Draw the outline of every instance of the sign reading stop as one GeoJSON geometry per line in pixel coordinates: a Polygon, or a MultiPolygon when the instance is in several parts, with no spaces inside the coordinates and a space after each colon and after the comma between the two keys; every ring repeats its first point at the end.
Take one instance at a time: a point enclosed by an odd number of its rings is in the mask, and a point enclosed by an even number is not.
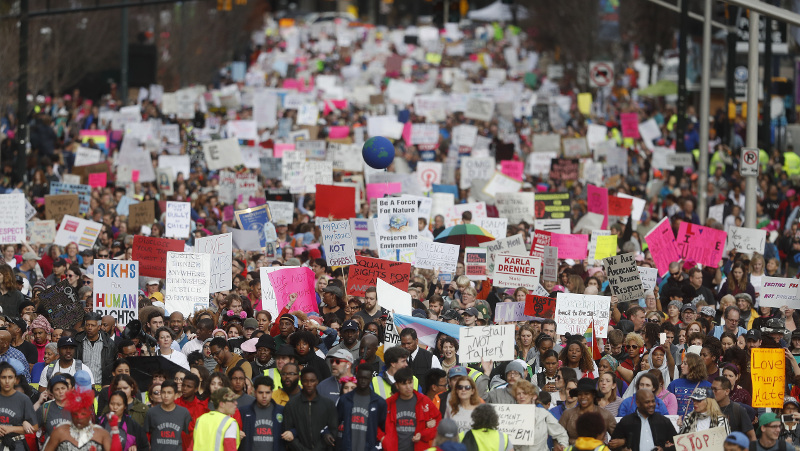
{"type": "Polygon", "coordinates": [[[740,174],[743,176],[750,176],[754,177],[758,176],[759,170],[759,149],[755,148],[742,148],[742,152],[740,170],[740,174]]]}

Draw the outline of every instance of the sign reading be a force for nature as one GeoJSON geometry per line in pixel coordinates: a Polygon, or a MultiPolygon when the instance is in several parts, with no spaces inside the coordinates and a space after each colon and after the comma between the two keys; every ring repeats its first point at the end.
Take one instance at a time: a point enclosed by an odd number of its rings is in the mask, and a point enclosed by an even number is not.
{"type": "Polygon", "coordinates": [[[459,331],[459,359],[462,364],[481,362],[482,360],[505,361],[509,361],[514,359],[514,342],[515,325],[500,325],[493,326],[461,327],[459,331]]]}
{"type": "Polygon", "coordinates": [[[354,249],[353,236],[351,228],[351,224],[348,219],[343,221],[333,221],[320,224],[321,231],[326,260],[329,266],[356,265],[354,249]]]}
{"type": "Polygon", "coordinates": [[[199,309],[203,309],[208,307],[210,287],[210,254],[175,252],[167,252],[166,283],[167,288],[165,298],[166,310],[171,312],[180,311],[186,318],[199,309]]]}
{"type": "Polygon", "coordinates": [[[94,264],[93,303],[93,310],[104,316],[109,315],[114,317],[118,324],[126,324],[132,320],[138,319],[138,299],[139,263],[135,261],[95,260],[94,264]]]}
{"type": "Polygon", "coordinates": [[[753,348],[751,351],[751,372],[753,392],[752,393],[752,407],[757,408],[761,407],[768,408],[781,408],[783,404],[785,387],[785,367],[786,361],[784,349],[780,348],[753,348]]]}
{"type": "Polygon", "coordinates": [[[634,253],[628,253],[626,254],[611,256],[604,260],[608,277],[612,291],[612,294],[617,296],[621,302],[644,298],[644,291],[641,277],[636,265],[634,253]]]}
{"type": "Polygon", "coordinates": [[[494,285],[502,287],[524,287],[530,290],[534,290],[539,283],[540,273],[542,261],[541,258],[521,255],[499,254],[495,256],[494,274],[493,272],[494,285]]]}

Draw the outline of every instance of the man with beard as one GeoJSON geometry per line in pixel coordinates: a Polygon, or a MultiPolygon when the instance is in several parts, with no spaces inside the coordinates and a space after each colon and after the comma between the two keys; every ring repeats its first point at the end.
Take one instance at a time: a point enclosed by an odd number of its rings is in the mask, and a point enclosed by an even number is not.
{"type": "Polygon", "coordinates": [[[296,363],[292,362],[284,364],[281,374],[282,387],[274,391],[273,395],[273,399],[278,405],[285,406],[292,399],[300,394],[299,380],[299,367],[296,363]]]}

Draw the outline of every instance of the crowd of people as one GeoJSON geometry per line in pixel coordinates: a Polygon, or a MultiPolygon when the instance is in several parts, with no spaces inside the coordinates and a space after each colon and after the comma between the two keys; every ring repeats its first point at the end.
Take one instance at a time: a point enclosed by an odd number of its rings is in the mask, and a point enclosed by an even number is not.
{"type": "MultiPolygon", "coordinates": [[[[574,79],[549,77],[548,67],[560,64],[554,52],[514,27],[496,25],[446,29],[440,37],[353,24],[283,27],[269,20],[264,39],[255,39],[244,77],[225,70],[192,101],[188,117],[178,117],[164,97],[140,95],[133,121],[180,126],[178,144],[164,137],[142,141],[156,170],[162,155],[191,155],[191,168],[166,184],[123,178],[122,154],[125,126],[106,118],[121,111],[118,98],[86,99],[79,93],[34,97],[34,109],[21,117],[8,113],[1,119],[3,175],[0,184],[6,193],[23,192],[34,210],[30,222],[45,219],[50,186],[74,174],[78,147],[101,149],[111,175],[106,186],[93,187],[84,217],[102,224],[94,245],[27,242],[3,245],[0,269],[0,431],[3,450],[281,450],[537,450],[672,450],[679,435],[724,427],[724,449],[771,451],[797,446],[800,439],[800,313],[790,304],[780,308],[759,306],[763,277],[795,277],[800,266],[797,179],[800,161],[792,151],[762,150],[757,205],[745,205],[736,146],[729,147],[718,137],[733,127],[741,143],[744,129],[723,115],[714,116],[709,186],[700,186],[692,168],[656,169],[653,154],[675,144],[675,114],[686,114],[690,123],[685,140],[691,151],[698,141],[694,112],[677,112],[661,99],[638,98],[635,71],[625,70],[589,112],[578,109],[578,87],[574,79]],[[401,328],[397,344],[387,339],[395,325],[373,286],[361,297],[347,293],[348,267],[328,266],[319,225],[334,218],[316,217],[315,194],[289,192],[280,178],[266,178],[257,167],[242,165],[230,169],[259,176],[255,198],[293,201],[293,220],[270,223],[275,238],[259,251],[234,249],[231,259],[232,289],[209,294],[207,307],[193,311],[170,310],[164,298],[171,288],[163,278],[139,277],[138,319],[124,323],[94,310],[95,259],[131,260],[135,235],[165,237],[163,206],[155,202],[155,222],[131,227],[118,207],[122,199],[190,202],[192,231],[185,243],[241,227],[226,210],[252,207],[246,199],[222,201],[220,172],[206,168],[201,143],[235,134],[225,123],[254,118],[253,92],[269,89],[280,93],[275,126],[258,126],[258,139],[240,142],[271,158],[292,132],[313,129],[315,140],[361,144],[369,117],[384,113],[402,123],[437,123],[440,133],[433,149],[396,139],[396,157],[389,169],[406,188],[419,162],[443,162],[442,184],[456,183],[455,202],[480,204],[493,217],[499,210],[469,183],[459,183],[459,158],[472,155],[526,163],[520,192],[570,193],[567,216],[573,226],[588,213],[586,187],[598,179],[583,168],[610,162],[598,152],[583,159],[576,177],[552,176],[537,160],[552,158],[533,146],[539,133],[556,133],[565,138],[586,137],[589,124],[606,126],[605,140],[623,155],[624,173],[601,176],[610,194],[627,194],[646,201],[641,216],[609,216],[607,230],[617,236],[617,254],[633,254],[639,268],[657,268],[645,237],[661,218],[669,218],[674,234],[682,221],[701,226],[695,199],[705,192],[714,211],[702,225],[726,232],[742,223],[744,208],[757,208],[758,228],[768,231],[763,253],[727,252],[715,267],[681,259],[672,262],[640,300],[618,301],[602,261],[559,259],[556,280],[539,282],[550,298],[562,293],[610,296],[608,338],[561,333],[553,315],[516,322],[515,360],[460,362],[458,334],[439,333],[431,343],[415,325],[401,328]],[[297,294],[278,312],[263,306],[261,267],[309,267],[314,272],[316,310],[292,310],[297,294]],[[769,409],[752,406],[751,349],[780,347],[785,353],[782,406],[769,409]],[[65,281],[85,310],[71,325],[55,327],[42,295],[65,281]],[[446,110],[422,109],[423,101],[372,100],[369,96],[386,91],[390,79],[417,84],[417,95],[444,97],[446,110]],[[508,434],[495,405],[530,405],[532,440],[521,444],[508,434]],[[654,118],[661,136],[651,142],[621,135],[620,114],[637,113],[640,123],[654,118]],[[15,172],[14,134],[20,121],[31,124],[31,151],[26,173],[15,172]],[[298,107],[286,104],[297,91],[309,95],[321,110],[312,128],[298,125],[298,107]],[[489,121],[465,117],[463,97],[482,96],[496,100],[489,121]],[[476,125],[472,147],[456,143],[454,126],[476,125]],[[107,131],[107,143],[81,137],[85,130],[107,131]],[[331,138],[330,131],[343,126],[349,130],[343,138],[331,138]],[[534,114],[544,104],[548,120],[534,114]],[[158,368],[142,366],[153,356],[158,368]]],[[[412,266],[409,286],[414,318],[465,326],[492,325],[499,302],[530,302],[528,288],[498,286],[467,274],[462,246],[454,275],[412,266]]],[[[451,219],[441,214],[419,220],[419,239],[436,239],[451,219]]],[[[506,237],[521,235],[530,251],[538,217],[508,222],[506,237]]],[[[371,173],[333,170],[334,182],[355,183],[362,193],[371,173]]],[[[359,195],[358,219],[375,217],[374,203],[359,195]]],[[[361,246],[355,253],[378,258],[377,249],[361,246]]],[[[455,222],[470,223],[475,212],[465,211],[455,222]]]]}

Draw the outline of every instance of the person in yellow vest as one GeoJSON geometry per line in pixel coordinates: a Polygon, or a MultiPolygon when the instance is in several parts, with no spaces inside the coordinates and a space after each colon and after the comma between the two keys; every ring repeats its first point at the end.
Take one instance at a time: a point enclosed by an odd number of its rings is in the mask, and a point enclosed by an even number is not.
{"type": "Polygon", "coordinates": [[[508,435],[498,430],[499,424],[499,418],[494,408],[491,404],[481,404],[474,409],[471,416],[472,422],[472,429],[464,433],[460,434],[462,444],[465,445],[468,451],[511,451],[513,448],[508,435]]]}
{"type": "Polygon", "coordinates": [[[786,152],[783,153],[784,164],[783,165],[783,169],[789,177],[800,175],[800,157],[789,147],[786,152]]]}
{"type": "MultiPolygon", "coordinates": [[[[389,398],[395,391],[395,381],[394,376],[397,371],[408,366],[408,358],[410,354],[408,350],[399,346],[395,346],[385,351],[385,365],[384,369],[378,376],[374,377],[372,383],[373,391],[385,399],[389,398]]],[[[413,379],[413,389],[419,391],[419,382],[416,376],[413,379]]]]}
{"type": "Polygon", "coordinates": [[[231,389],[224,387],[212,393],[210,398],[217,410],[201,415],[197,420],[193,435],[194,441],[194,451],[236,451],[240,443],[240,433],[238,424],[233,417],[237,409],[237,396],[231,389]]]}

